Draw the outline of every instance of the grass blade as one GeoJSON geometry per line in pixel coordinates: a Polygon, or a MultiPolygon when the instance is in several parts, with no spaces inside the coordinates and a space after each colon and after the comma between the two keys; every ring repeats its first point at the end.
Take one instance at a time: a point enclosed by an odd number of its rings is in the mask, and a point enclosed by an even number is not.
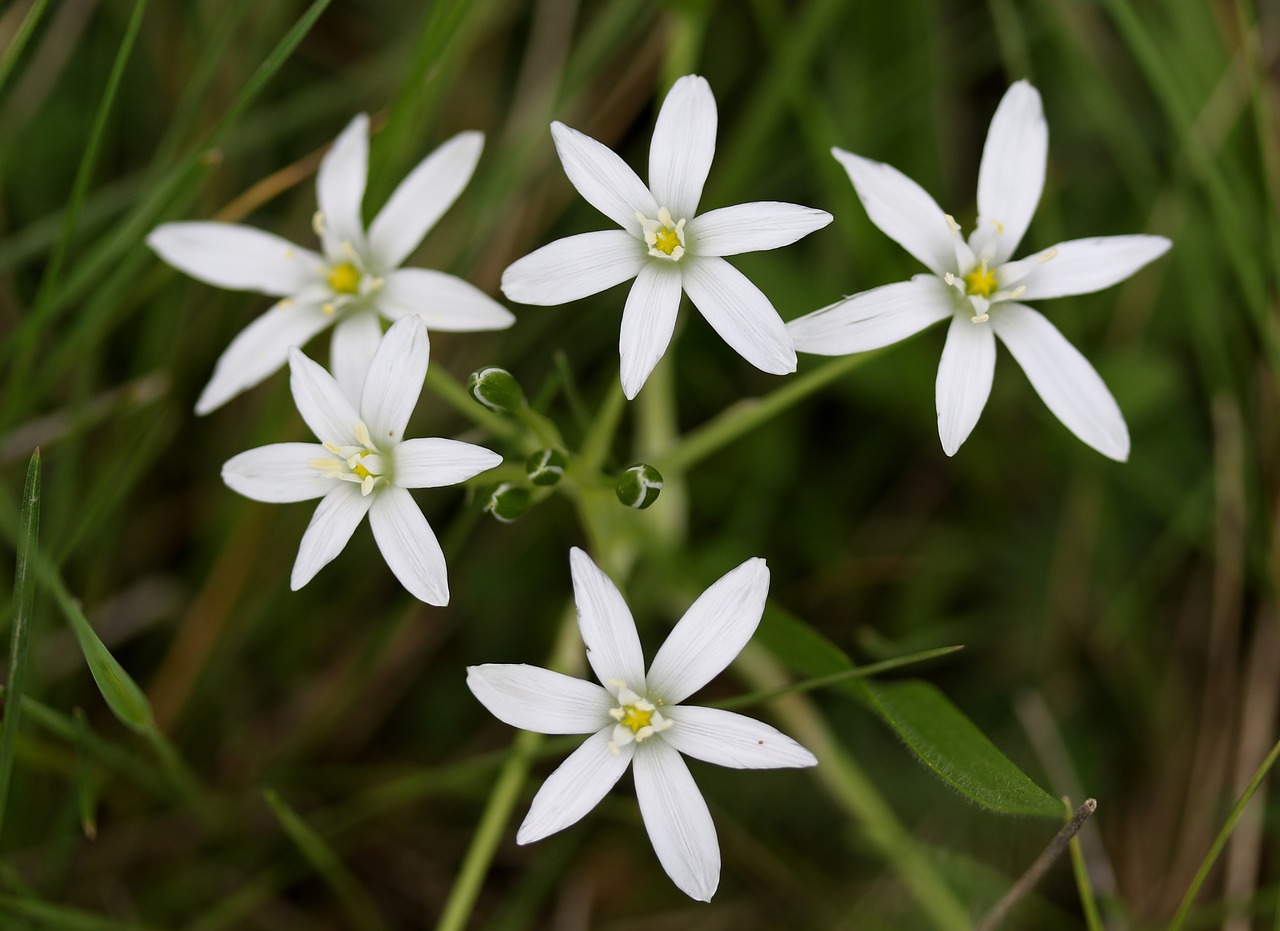
{"type": "Polygon", "coordinates": [[[17,732],[20,722],[29,637],[28,633],[34,598],[35,582],[33,571],[37,544],[40,506],[40,452],[38,447],[32,454],[27,471],[21,509],[14,591],[16,611],[10,634],[10,659],[7,691],[0,742],[0,833],[3,825],[14,759],[17,732]]]}
{"type": "Polygon", "coordinates": [[[37,0],[28,11],[12,41],[0,61],[0,91],[2,91],[13,68],[34,31],[48,4],[48,0],[37,0]]]}

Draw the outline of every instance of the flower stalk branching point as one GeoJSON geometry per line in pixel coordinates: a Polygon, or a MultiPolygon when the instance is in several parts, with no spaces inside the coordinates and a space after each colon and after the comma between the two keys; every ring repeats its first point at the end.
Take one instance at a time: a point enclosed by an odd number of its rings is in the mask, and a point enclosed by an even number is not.
{"type": "Polygon", "coordinates": [[[944,213],[919,185],[892,167],[837,148],[832,153],[845,168],[872,222],[930,269],[931,273],[857,294],[787,324],[798,351],[824,355],[844,355],[882,347],[905,338],[938,321],[951,321],[935,384],[939,437],[946,455],[954,455],[975,426],[989,396],[994,370],[996,337],[1005,344],[1052,413],[1082,441],[1115,461],[1128,459],[1130,436],[1118,405],[1093,367],[1041,313],[1020,302],[1096,292],[1124,280],[1164,253],[1172,243],[1162,236],[1128,235],[1088,238],[1064,242],[1019,260],[1011,259],[1028,227],[1043,190],[1047,159],[1048,131],[1039,94],[1027,81],[1018,81],[1007,90],[993,118],[979,167],[977,224],[966,240],[954,218],[944,213]]]}

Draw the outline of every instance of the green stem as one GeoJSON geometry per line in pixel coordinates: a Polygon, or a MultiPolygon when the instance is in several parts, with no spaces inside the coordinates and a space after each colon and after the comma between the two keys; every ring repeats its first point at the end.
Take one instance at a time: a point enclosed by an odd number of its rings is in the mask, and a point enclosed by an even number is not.
{"type": "Polygon", "coordinates": [[[1169,931],[1180,931],[1187,919],[1195,899],[1253,796],[1280,755],[1280,741],[1271,750],[1258,769],[1242,795],[1233,808],[1220,832],[1214,841],[1181,902],[1173,920],[1169,927],[1169,931]]]}
{"type": "Polygon", "coordinates": [[[782,386],[761,399],[747,399],[739,402],[681,439],[670,454],[655,464],[664,475],[682,473],[708,456],[781,413],[834,380],[863,364],[874,353],[860,353],[835,359],[787,381],[782,386]]]}
{"type": "Polygon", "coordinates": [[[18,30],[0,62],[0,91],[4,87],[13,68],[34,31],[48,4],[48,0],[36,0],[25,16],[18,30]]]}

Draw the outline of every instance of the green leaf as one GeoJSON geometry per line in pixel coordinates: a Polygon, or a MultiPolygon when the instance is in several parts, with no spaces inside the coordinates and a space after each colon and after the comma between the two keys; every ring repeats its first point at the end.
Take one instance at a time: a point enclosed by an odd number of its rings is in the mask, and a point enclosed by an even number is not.
{"type": "Polygon", "coordinates": [[[1002,813],[1061,817],[1062,803],[1039,787],[990,742],[982,732],[932,684],[918,679],[892,683],[866,683],[866,689],[876,711],[928,768],[967,798],[986,808],[1002,813]]]}
{"type": "Polygon", "coordinates": [[[14,760],[17,733],[20,723],[28,646],[28,634],[33,605],[35,582],[33,571],[35,565],[40,509],[40,452],[37,447],[29,462],[21,507],[14,589],[16,610],[11,632],[9,674],[0,745],[0,826],[3,822],[14,760]]]}
{"type": "Polygon", "coordinates": [[[120,721],[137,732],[146,734],[154,729],[154,720],[151,707],[144,693],[104,645],[85,617],[76,599],[72,597],[56,574],[48,573],[53,595],[72,627],[96,684],[108,705],[120,721]]]}

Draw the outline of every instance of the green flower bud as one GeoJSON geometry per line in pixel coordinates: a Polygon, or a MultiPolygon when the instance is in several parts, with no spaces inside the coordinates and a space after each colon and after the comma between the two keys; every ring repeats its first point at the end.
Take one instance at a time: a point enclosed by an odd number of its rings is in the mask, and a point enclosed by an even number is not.
{"type": "Polygon", "coordinates": [[[558,483],[563,476],[568,463],[565,455],[556,450],[547,448],[534,452],[528,459],[526,463],[526,473],[533,484],[541,486],[552,486],[558,483]]]}
{"type": "Polygon", "coordinates": [[[502,412],[514,411],[525,406],[526,402],[524,394],[517,380],[506,370],[496,367],[486,367],[471,374],[468,380],[468,390],[474,399],[491,410],[502,412]]]}
{"type": "Polygon", "coordinates": [[[484,506],[483,510],[501,522],[510,523],[522,517],[532,507],[532,495],[529,488],[508,482],[497,485],[493,488],[484,506]]]}
{"type": "Polygon", "coordinates": [[[624,505],[637,509],[647,508],[656,500],[663,487],[663,478],[659,471],[652,466],[644,463],[638,463],[625,470],[620,476],[615,487],[618,498],[624,505]]]}

